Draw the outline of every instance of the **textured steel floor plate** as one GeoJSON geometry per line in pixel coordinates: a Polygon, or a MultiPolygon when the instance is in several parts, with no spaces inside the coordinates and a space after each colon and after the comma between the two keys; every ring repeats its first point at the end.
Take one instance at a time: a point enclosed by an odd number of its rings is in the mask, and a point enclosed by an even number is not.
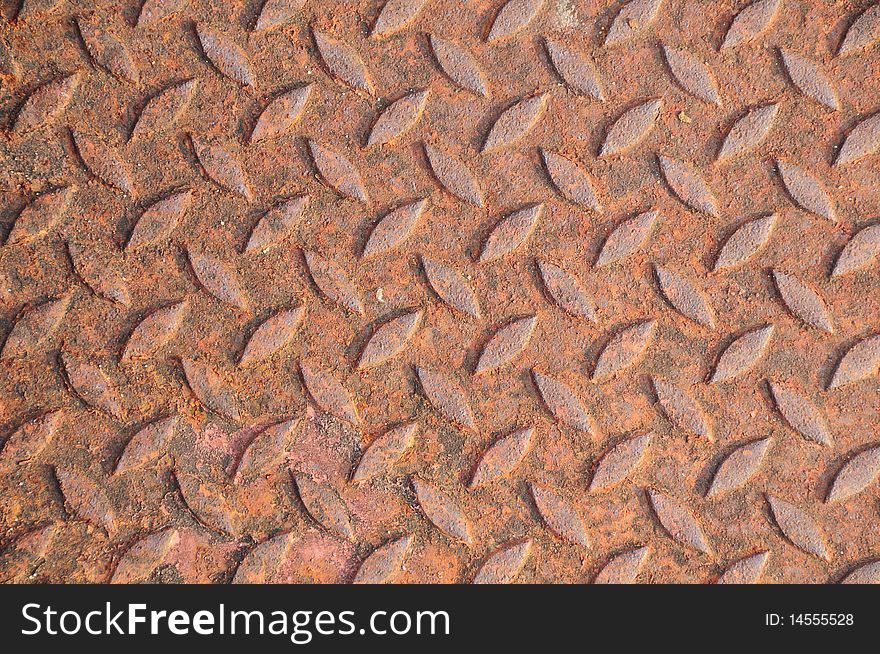
{"type": "Polygon", "coordinates": [[[860,0],[248,0],[5,1],[0,34],[0,513],[0,578],[7,581],[318,582],[877,582],[880,578],[880,48],[880,5],[860,0]]]}

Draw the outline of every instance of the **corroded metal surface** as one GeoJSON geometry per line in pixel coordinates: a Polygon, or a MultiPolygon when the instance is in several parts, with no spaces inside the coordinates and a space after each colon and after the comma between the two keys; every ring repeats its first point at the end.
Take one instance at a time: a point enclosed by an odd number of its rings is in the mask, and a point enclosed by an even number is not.
{"type": "Polygon", "coordinates": [[[880,5],[863,1],[749,0],[376,0],[132,1],[14,0],[2,3],[0,102],[3,205],[0,220],[0,468],[0,576],[8,581],[622,582],[876,582],[880,577],[880,491],[880,282],[880,5]]]}

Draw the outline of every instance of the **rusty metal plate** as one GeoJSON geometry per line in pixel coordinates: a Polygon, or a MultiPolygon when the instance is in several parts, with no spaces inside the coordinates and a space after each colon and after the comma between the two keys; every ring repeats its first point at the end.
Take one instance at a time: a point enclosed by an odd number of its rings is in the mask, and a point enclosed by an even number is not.
{"type": "Polygon", "coordinates": [[[86,1],[6,0],[0,40],[0,185],[0,339],[0,577],[12,582],[762,582],[877,582],[880,577],[880,382],[880,5],[862,0],[450,0],[86,1]]]}

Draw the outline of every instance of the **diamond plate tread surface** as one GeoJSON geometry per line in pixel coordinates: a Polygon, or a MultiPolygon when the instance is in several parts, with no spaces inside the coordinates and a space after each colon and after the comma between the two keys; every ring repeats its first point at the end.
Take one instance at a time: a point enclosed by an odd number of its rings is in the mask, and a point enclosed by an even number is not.
{"type": "Polygon", "coordinates": [[[202,0],[3,0],[0,9],[0,579],[7,582],[706,583],[878,583],[880,573],[880,5],[868,0],[243,0],[219,3],[202,0]]]}

